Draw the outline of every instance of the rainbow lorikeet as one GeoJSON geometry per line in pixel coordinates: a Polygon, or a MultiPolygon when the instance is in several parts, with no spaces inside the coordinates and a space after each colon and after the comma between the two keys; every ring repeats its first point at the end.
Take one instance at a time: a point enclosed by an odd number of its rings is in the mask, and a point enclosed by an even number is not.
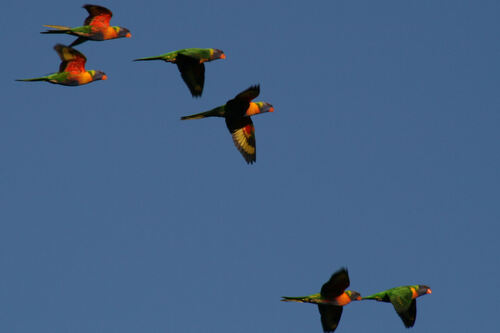
{"type": "Polygon", "coordinates": [[[100,41],[124,37],[130,38],[131,34],[129,30],[125,28],[116,26],[110,26],[109,22],[112,16],[112,12],[107,8],[100,6],[87,4],[82,7],[88,11],[89,15],[85,20],[83,26],[71,28],[71,27],[55,25],[44,25],[45,27],[57,29],[55,30],[48,30],[40,33],[47,34],[70,34],[78,37],[74,42],[69,45],[71,48],[88,40],[100,41]]]}
{"type": "Polygon", "coordinates": [[[27,79],[20,79],[15,81],[46,81],[50,83],[71,86],[77,86],[100,80],[105,80],[108,78],[103,71],[89,70],[85,70],[86,57],[80,52],[70,47],[58,44],[54,46],[61,59],[61,63],[58,72],[45,76],[27,79]]]}
{"type": "Polygon", "coordinates": [[[198,119],[208,117],[225,117],[226,125],[232,136],[235,145],[245,159],[247,163],[251,164],[256,161],[256,150],[255,131],[253,123],[250,116],[261,113],[270,112],[274,111],[273,106],[266,102],[250,102],[259,95],[260,89],[260,85],[255,85],[238,94],[236,97],[226,102],[226,104],[205,112],[182,117],[181,120],[194,119],[198,119]]]}
{"type": "Polygon", "coordinates": [[[188,87],[193,97],[200,97],[202,94],[205,78],[205,69],[204,62],[207,62],[218,59],[225,59],[226,56],[222,50],[209,48],[189,48],[175,51],[164,54],[158,56],[135,59],[134,61],[139,61],[160,60],[177,64],[178,70],[179,70],[184,81],[188,87]]]}
{"type": "Polygon", "coordinates": [[[355,300],[360,300],[361,298],[360,294],[355,291],[346,290],[350,283],[347,268],[342,268],[333,274],[329,280],[322,286],[320,293],[299,297],[282,297],[281,301],[289,302],[310,303],[317,304],[321,317],[322,328],[324,332],[334,332],[339,323],[344,306],[355,300]]]}
{"type": "Polygon", "coordinates": [[[427,285],[412,285],[410,286],[401,286],[390,289],[368,296],[362,298],[362,300],[373,300],[392,303],[397,313],[400,317],[407,328],[413,327],[416,319],[416,298],[420,296],[433,293],[427,285]]]}

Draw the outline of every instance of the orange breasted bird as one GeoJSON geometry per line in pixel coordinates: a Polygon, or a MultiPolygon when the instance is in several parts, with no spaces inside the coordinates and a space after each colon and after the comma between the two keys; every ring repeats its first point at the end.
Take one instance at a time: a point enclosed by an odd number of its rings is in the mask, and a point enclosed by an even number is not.
{"type": "Polygon", "coordinates": [[[226,125],[233,138],[233,142],[244,158],[249,165],[256,161],[256,150],[255,131],[253,123],[250,116],[257,114],[274,111],[273,106],[266,102],[252,102],[252,100],[258,96],[260,91],[260,86],[256,85],[250,87],[236,96],[236,97],[226,102],[226,104],[205,112],[182,117],[181,120],[198,119],[208,117],[221,117],[225,118],[226,125]]]}
{"type": "Polygon", "coordinates": [[[60,44],[54,45],[54,47],[62,61],[58,72],[45,76],[27,79],[19,79],[15,81],[46,81],[50,83],[71,86],[77,86],[100,80],[105,80],[108,78],[103,71],[89,70],[85,70],[86,57],[80,52],[70,47],[60,44]]]}
{"type": "Polygon", "coordinates": [[[410,286],[401,286],[390,289],[368,296],[362,298],[362,300],[375,300],[381,302],[386,302],[391,303],[407,328],[413,327],[415,323],[417,310],[416,307],[416,299],[420,296],[433,293],[427,285],[412,285],[410,286]]]}
{"type": "Polygon", "coordinates": [[[135,59],[134,61],[141,61],[160,60],[177,64],[178,69],[184,81],[188,87],[193,97],[199,97],[202,95],[205,78],[205,69],[204,62],[207,62],[218,59],[225,59],[226,57],[222,50],[209,48],[204,49],[202,48],[189,48],[175,51],[164,54],[158,56],[135,59]]]}
{"type": "Polygon", "coordinates": [[[281,301],[289,302],[310,303],[317,304],[321,317],[322,328],[324,332],[334,332],[339,323],[344,306],[355,300],[360,300],[361,298],[360,294],[356,291],[346,290],[350,283],[347,268],[342,268],[333,274],[329,280],[322,287],[320,293],[299,297],[282,297],[281,301]]]}
{"type": "Polygon", "coordinates": [[[89,15],[85,20],[83,26],[75,27],[72,28],[67,26],[51,25],[44,25],[45,27],[57,29],[55,30],[48,30],[40,33],[45,34],[69,34],[78,37],[74,42],[69,45],[71,48],[88,40],[100,41],[124,37],[130,38],[131,34],[129,30],[125,28],[116,26],[110,26],[109,22],[112,16],[112,12],[105,7],[87,4],[82,7],[88,11],[89,15]]]}

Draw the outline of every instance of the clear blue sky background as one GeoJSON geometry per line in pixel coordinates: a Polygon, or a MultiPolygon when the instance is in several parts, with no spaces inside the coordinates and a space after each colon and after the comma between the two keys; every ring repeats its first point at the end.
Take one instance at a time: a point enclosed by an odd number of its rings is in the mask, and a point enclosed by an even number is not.
{"type": "MultiPolygon", "coordinates": [[[[13,81],[55,72],[60,62],[52,47],[57,43],[71,43],[73,36],[39,35],[43,24],[81,25],[87,14],[80,1],[3,1],[2,20],[0,143],[0,331],[12,333],[105,332],[322,332],[318,312],[314,305],[281,303],[279,297],[316,293],[335,270],[348,266],[352,289],[367,294],[400,285],[423,283],[430,285],[434,294],[419,298],[417,322],[411,332],[493,332],[498,330],[500,255],[499,235],[500,4],[497,0],[471,1],[406,0],[380,1],[99,1],[114,12],[112,23],[129,28],[133,38],[81,44],[78,48],[88,57],[87,68],[104,70],[110,78],[78,88],[13,81]],[[222,118],[180,122],[180,116],[212,109],[256,82],[262,84],[259,99],[274,104],[275,112],[256,116],[257,164],[248,166],[233,145],[222,118]],[[207,64],[203,98],[193,99],[174,65],[161,62],[133,63],[134,58],[151,56],[186,47],[212,47],[224,50],[228,58],[207,64]]],[[[337,332],[402,332],[407,331],[389,304],[360,302],[347,305],[337,332]]]]}

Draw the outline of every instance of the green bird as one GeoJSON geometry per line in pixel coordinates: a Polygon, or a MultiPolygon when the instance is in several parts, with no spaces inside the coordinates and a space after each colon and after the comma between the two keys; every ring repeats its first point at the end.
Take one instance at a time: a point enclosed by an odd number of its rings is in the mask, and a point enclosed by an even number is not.
{"type": "Polygon", "coordinates": [[[322,286],[320,293],[299,297],[282,297],[281,301],[289,302],[310,303],[317,304],[321,317],[322,328],[324,332],[334,332],[339,323],[344,306],[355,300],[360,300],[361,298],[360,294],[356,291],[346,290],[350,283],[347,268],[342,268],[333,274],[329,280],[322,286]]]}
{"type": "Polygon", "coordinates": [[[368,296],[362,298],[362,300],[376,300],[376,301],[392,303],[397,313],[400,317],[407,328],[413,327],[416,319],[416,298],[420,296],[433,293],[427,285],[411,285],[409,286],[401,286],[390,289],[368,296]]]}
{"type": "Polygon", "coordinates": [[[248,164],[253,164],[256,160],[256,150],[255,131],[253,123],[250,116],[257,114],[274,111],[273,106],[266,102],[250,102],[260,94],[260,85],[255,85],[238,94],[236,97],[226,102],[226,104],[205,112],[182,117],[181,120],[195,119],[199,119],[207,117],[221,117],[225,118],[226,125],[233,138],[233,142],[248,164]]]}
{"type": "Polygon", "coordinates": [[[107,78],[106,74],[102,71],[90,70],[85,70],[86,57],[80,52],[70,47],[58,44],[54,46],[54,48],[60,57],[61,61],[58,72],[45,76],[27,79],[19,79],[15,81],[45,81],[50,83],[71,86],[77,86],[100,80],[106,80],[107,78]]]}
{"type": "Polygon", "coordinates": [[[218,59],[225,59],[226,56],[222,50],[209,48],[188,48],[166,53],[158,56],[135,59],[134,61],[141,61],[160,60],[177,64],[178,70],[179,70],[184,81],[188,87],[193,97],[200,97],[202,94],[205,78],[205,69],[204,62],[207,62],[218,59]]]}
{"type": "Polygon", "coordinates": [[[124,37],[130,38],[131,34],[129,30],[125,28],[116,26],[110,26],[110,21],[113,13],[107,8],[100,6],[87,4],[82,7],[88,11],[89,15],[85,20],[83,26],[71,28],[71,27],[56,25],[43,25],[46,27],[53,28],[56,30],[48,30],[40,33],[45,34],[69,34],[78,37],[74,42],[69,45],[71,48],[88,40],[100,41],[124,37]]]}

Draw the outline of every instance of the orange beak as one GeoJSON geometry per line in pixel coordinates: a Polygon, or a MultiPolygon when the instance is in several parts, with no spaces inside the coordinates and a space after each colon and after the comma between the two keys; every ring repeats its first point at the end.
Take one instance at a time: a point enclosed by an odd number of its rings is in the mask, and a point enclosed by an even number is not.
{"type": "Polygon", "coordinates": [[[225,59],[226,57],[226,55],[225,54],[221,54],[220,59],[225,59]]]}
{"type": "Polygon", "coordinates": [[[126,34],[125,37],[130,38],[131,37],[131,33],[130,32],[126,34]]]}
{"type": "Polygon", "coordinates": [[[102,80],[107,80],[107,75],[103,75],[102,78],[102,80]]]}
{"type": "Polygon", "coordinates": [[[430,289],[428,289],[426,293],[428,294],[432,294],[432,290],[430,289]]]}
{"type": "Polygon", "coordinates": [[[268,112],[274,112],[274,107],[271,107],[268,112]]]}

